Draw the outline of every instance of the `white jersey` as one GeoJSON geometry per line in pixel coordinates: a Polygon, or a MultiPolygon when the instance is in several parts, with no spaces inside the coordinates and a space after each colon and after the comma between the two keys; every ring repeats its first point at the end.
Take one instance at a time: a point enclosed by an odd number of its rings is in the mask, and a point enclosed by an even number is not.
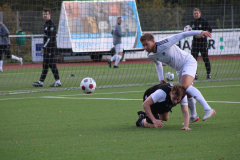
{"type": "Polygon", "coordinates": [[[148,53],[148,57],[154,62],[158,73],[159,80],[164,80],[162,65],[161,61],[162,62],[165,63],[177,71],[180,71],[183,65],[186,61],[188,56],[193,56],[182,50],[177,46],[175,44],[182,39],[187,37],[201,34],[202,31],[200,30],[196,31],[193,31],[183,32],[179,34],[175,35],[172,36],[160,41],[156,42],[157,50],[157,52],[156,53],[150,52],[152,53],[148,53]]]}

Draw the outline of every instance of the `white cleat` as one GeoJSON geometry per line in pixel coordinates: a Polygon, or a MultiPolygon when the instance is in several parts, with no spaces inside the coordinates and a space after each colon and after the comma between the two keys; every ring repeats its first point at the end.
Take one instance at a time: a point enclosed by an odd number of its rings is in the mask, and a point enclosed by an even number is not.
{"type": "MultiPolygon", "coordinates": [[[[199,121],[199,117],[197,116],[193,118],[191,116],[189,120],[189,125],[195,122],[199,121]]],[[[184,125],[184,124],[185,123],[181,124],[184,125]]]]}
{"type": "Polygon", "coordinates": [[[22,67],[23,64],[23,59],[21,58],[19,58],[19,62],[22,67]]]}
{"type": "Polygon", "coordinates": [[[3,72],[3,69],[1,67],[0,72],[3,72]]]}
{"type": "Polygon", "coordinates": [[[206,120],[216,113],[214,109],[212,109],[208,111],[205,111],[205,114],[202,120],[205,121],[206,120]]]}
{"type": "Polygon", "coordinates": [[[199,117],[197,116],[193,118],[191,117],[190,116],[189,123],[190,124],[191,124],[195,122],[199,121],[199,117]]]}

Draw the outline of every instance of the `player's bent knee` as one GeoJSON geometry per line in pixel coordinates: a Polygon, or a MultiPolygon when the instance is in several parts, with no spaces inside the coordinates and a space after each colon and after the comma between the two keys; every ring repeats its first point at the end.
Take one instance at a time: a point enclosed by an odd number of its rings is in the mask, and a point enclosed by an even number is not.
{"type": "Polygon", "coordinates": [[[181,85],[184,90],[188,90],[186,89],[190,86],[187,84],[181,84],[181,85]]]}

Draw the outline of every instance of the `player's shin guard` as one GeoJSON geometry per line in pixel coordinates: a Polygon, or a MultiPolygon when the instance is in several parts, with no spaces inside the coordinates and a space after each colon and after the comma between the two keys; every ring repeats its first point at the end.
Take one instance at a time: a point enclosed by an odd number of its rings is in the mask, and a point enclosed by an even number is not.
{"type": "Polygon", "coordinates": [[[2,69],[3,63],[2,59],[1,61],[0,59],[0,69],[2,69]]]}
{"type": "Polygon", "coordinates": [[[117,66],[120,61],[122,57],[123,56],[118,55],[116,61],[115,62],[115,66],[117,66]]]}
{"type": "Polygon", "coordinates": [[[197,115],[196,108],[196,104],[195,106],[196,102],[195,100],[192,96],[191,98],[188,98],[188,106],[190,110],[190,117],[196,117],[197,115]]]}
{"type": "Polygon", "coordinates": [[[193,86],[191,85],[186,89],[186,93],[187,92],[196,100],[202,105],[205,111],[211,110],[211,108],[206,101],[199,90],[193,86]]]}
{"type": "Polygon", "coordinates": [[[20,58],[14,55],[12,55],[11,58],[16,60],[19,61],[20,59],[20,58]]]}
{"type": "Polygon", "coordinates": [[[117,59],[117,56],[119,55],[115,54],[110,60],[112,62],[117,59]]]}

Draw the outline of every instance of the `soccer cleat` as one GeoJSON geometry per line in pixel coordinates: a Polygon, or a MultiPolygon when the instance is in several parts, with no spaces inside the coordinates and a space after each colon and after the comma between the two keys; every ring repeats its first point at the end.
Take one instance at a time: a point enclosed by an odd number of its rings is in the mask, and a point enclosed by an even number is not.
{"type": "Polygon", "coordinates": [[[116,68],[116,69],[120,67],[114,65],[113,69],[114,68],[116,68]]]}
{"type": "Polygon", "coordinates": [[[38,83],[40,82],[36,82],[33,84],[31,84],[35,87],[43,87],[43,84],[38,83]]]}
{"type": "Polygon", "coordinates": [[[109,59],[108,64],[111,69],[111,61],[109,59]]]}
{"type": "Polygon", "coordinates": [[[53,84],[49,86],[52,87],[60,87],[61,85],[61,83],[56,83],[56,82],[53,84]]]}
{"type": "Polygon", "coordinates": [[[208,111],[205,111],[205,114],[202,120],[205,121],[206,120],[216,113],[214,109],[212,109],[208,111]]]}
{"type": "Polygon", "coordinates": [[[191,117],[190,116],[189,123],[190,124],[191,124],[195,122],[199,121],[199,117],[197,116],[193,118],[191,117]]]}
{"type": "Polygon", "coordinates": [[[143,125],[141,123],[144,118],[144,115],[142,114],[140,114],[138,120],[136,121],[136,125],[137,127],[141,127],[143,125]]]}
{"type": "Polygon", "coordinates": [[[3,72],[3,69],[1,67],[0,72],[3,72]]]}
{"type": "Polygon", "coordinates": [[[196,73],[195,78],[195,80],[198,80],[198,75],[196,73]]]}
{"type": "Polygon", "coordinates": [[[144,111],[139,110],[137,113],[138,115],[143,114],[144,116],[147,115],[144,111]]]}
{"type": "MultiPolygon", "coordinates": [[[[199,121],[199,117],[197,116],[193,118],[191,116],[189,120],[189,125],[195,122],[199,121]]],[[[181,124],[184,125],[184,124],[185,123],[181,124]]]]}
{"type": "Polygon", "coordinates": [[[21,58],[19,58],[19,62],[22,67],[23,64],[23,59],[21,58]]]}
{"type": "Polygon", "coordinates": [[[207,79],[211,79],[211,75],[209,74],[207,74],[207,79]]]}

